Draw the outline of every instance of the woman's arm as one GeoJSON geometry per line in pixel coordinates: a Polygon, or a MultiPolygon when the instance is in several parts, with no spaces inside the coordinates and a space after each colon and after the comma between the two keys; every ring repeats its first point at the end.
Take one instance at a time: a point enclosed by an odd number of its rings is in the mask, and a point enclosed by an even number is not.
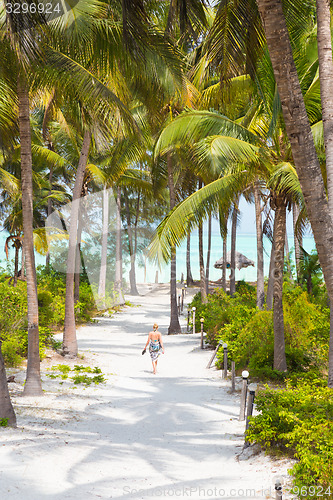
{"type": "Polygon", "coordinates": [[[163,354],[164,352],[164,347],[162,339],[162,335],[163,334],[159,333],[159,340],[162,350],[163,354]]]}
{"type": "Polygon", "coordinates": [[[147,341],[144,349],[146,349],[149,343],[151,336],[151,332],[149,332],[147,341]]]}

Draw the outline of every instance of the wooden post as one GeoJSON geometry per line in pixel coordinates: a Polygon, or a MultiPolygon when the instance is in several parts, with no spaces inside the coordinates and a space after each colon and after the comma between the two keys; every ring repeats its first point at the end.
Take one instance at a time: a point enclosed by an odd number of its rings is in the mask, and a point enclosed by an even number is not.
{"type": "Polygon", "coordinates": [[[201,349],[205,348],[204,347],[203,337],[204,329],[204,318],[202,318],[200,319],[201,325],[201,349]]]}
{"type": "Polygon", "coordinates": [[[282,500],[283,491],[282,490],[282,485],[280,479],[276,479],[275,486],[275,499],[278,500],[282,500]]]}
{"type": "Polygon", "coordinates": [[[224,357],[224,371],[223,378],[226,379],[227,377],[228,358],[228,351],[227,347],[228,347],[226,343],[223,343],[224,357]]]}
{"type": "Polygon", "coordinates": [[[193,329],[193,334],[195,334],[195,314],[196,308],[194,307],[192,308],[193,316],[192,314],[193,329]]]}
{"type": "Polygon", "coordinates": [[[181,312],[183,312],[184,306],[184,286],[182,289],[181,304],[181,312]]]}
{"type": "Polygon", "coordinates": [[[224,342],[220,341],[215,350],[207,366],[207,369],[209,369],[217,353],[219,348],[222,344],[224,342]]]}
{"type": "Polygon", "coordinates": [[[178,316],[180,316],[181,310],[181,298],[179,294],[178,296],[178,316]]]}
{"type": "MultiPolygon", "coordinates": [[[[250,384],[248,388],[249,394],[248,396],[247,407],[246,426],[245,431],[247,431],[248,430],[250,417],[252,416],[254,404],[255,394],[257,388],[257,384],[250,384]]],[[[249,446],[250,443],[245,439],[245,447],[249,446]]]]}
{"type": "Polygon", "coordinates": [[[242,373],[243,380],[242,383],[241,399],[240,406],[240,410],[239,421],[245,420],[246,399],[247,393],[247,385],[249,373],[248,371],[244,370],[242,373]]]}
{"type": "Polygon", "coordinates": [[[232,380],[232,387],[231,391],[234,392],[235,392],[235,374],[236,376],[235,371],[235,361],[231,361],[232,380]]]}
{"type": "Polygon", "coordinates": [[[186,297],[187,288],[187,285],[185,283],[184,288],[184,293],[186,297]]]}
{"type": "Polygon", "coordinates": [[[188,310],[187,321],[187,332],[189,332],[190,315],[190,310],[188,310]]]}
{"type": "Polygon", "coordinates": [[[157,285],[158,282],[158,278],[159,280],[158,275],[158,270],[156,270],[155,278],[155,282],[157,285]]]}

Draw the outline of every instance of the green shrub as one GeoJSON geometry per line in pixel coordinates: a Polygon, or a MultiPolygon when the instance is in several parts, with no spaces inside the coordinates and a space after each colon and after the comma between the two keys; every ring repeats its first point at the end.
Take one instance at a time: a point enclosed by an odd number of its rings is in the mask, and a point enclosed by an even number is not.
{"type": "MultiPolygon", "coordinates": [[[[259,415],[251,418],[249,429],[247,433],[247,439],[251,442],[257,442],[270,451],[276,451],[296,457],[298,461],[290,472],[294,477],[294,485],[299,488],[312,485],[323,487],[325,491],[333,482],[333,390],[322,386],[322,382],[313,377],[312,381],[306,377],[294,385],[289,383],[287,388],[282,390],[267,389],[259,392],[256,400],[256,404],[259,415]]],[[[333,498],[329,494],[321,498],[333,498]]],[[[301,498],[312,498],[305,495],[301,498]]]]}

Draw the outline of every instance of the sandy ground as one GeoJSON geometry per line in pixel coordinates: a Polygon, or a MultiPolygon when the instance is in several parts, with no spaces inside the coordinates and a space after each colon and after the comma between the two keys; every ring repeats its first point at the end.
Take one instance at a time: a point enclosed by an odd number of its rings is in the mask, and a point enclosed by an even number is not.
{"type": "Polygon", "coordinates": [[[238,422],[240,393],[230,394],[230,381],[221,380],[221,373],[214,369],[205,369],[212,352],[199,349],[199,334],[192,335],[164,336],[165,354],[160,357],[157,376],[152,374],[149,354],[141,355],[147,334],[155,320],[160,326],[160,331],[166,334],[169,320],[169,302],[168,287],[161,285],[149,291],[142,288],[146,295],[128,299],[136,306],[127,308],[111,317],[78,329],[79,351],[85,358],[70,362],[59,357],[42,362],[44,398],[25,398],[21,396],[24,371],[13,370],[19,383],[10,385],[18,422],[18,429],[0,428],[0,498],[4,500],[117,499],[181,498],[248,499],[275,498],[274,484],[276,477],[288,477],[287,470],[291,463],[286,460],[272,460],[261,453],[246,460],[238,460],[244,441],[244,422],[238,422]],[[58,363],[97,366],[101,368],[107,380],[103,385],[75,388],[72,382],[49,378],[50,367],[58,363]]]}

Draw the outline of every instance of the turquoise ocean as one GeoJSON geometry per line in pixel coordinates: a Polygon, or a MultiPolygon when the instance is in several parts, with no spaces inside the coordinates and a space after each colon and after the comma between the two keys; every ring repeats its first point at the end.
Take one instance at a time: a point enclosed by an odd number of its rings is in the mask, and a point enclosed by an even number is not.
{"type": "MultiPolygon", "coordinates": [[[[142,255],[138,255],[136,268],[137,282],[142,283],[146,282],[155,283],[156,273],[158,270],[158,282],[163,283],[168,282],[170,278],[170,267],[167,263],[160,268],[155,264],[144,258],[142,255]]],[[[211,280],[217,280],[221,278],[222,271],[214,268],[214,263],[222,257],[222,240],[219,231],[213,229],[212,236],[210,266],[210,271],[209,276],[211,280]]],[[[256,251],[256,237],[254,233],[246,234],[242,233],[237,236],[236,250],[243,254],[256,263],[257,258],[256,251]]],[[[193,278],[198,280],[200,276],[199,271],[198,232],[194,230],[191,236],[191,267],[193,278]]],[[[0,266],[5,269],[7,266],[9,271],[13,269],[14,250],[10,248],[9,255],[9,261],[7,262],[4,248],[7,235],[3,230],[0,234],[0,266]]],[[[186,241],[184,241],[181,246],[177,248],[177,280],[181,280],[182,272],[186,280],[186,241]]],[[[236,280],[256,281],[256,267],[250,267],[240,270],[236,270],[236,280]]],[[[269,260],[271,245],[268,239],[264,236],[264,269],[266,277],[269,271],[269,260]]],[[[306,251],[311,252],[315,247],[313,236],[304,236],[303,245],[306,251]]],[[[291,256],[294,262],[294,242],[293,237],[288,237],[289,249],[292,253],[291,256]]],[[[36,253],[36,265],[45,264],[45,257],[36,253]]],[[[206,265],[207,243],[207,236],[205,233],[204,238],[204,256],[206,265]]],[[[124,277],[128,282],[128,275],[129,267],[127,264],[124,268],[124,277]]],[[[228,241],[228,250],[230,250],[230,241],[228,241]]]]}

